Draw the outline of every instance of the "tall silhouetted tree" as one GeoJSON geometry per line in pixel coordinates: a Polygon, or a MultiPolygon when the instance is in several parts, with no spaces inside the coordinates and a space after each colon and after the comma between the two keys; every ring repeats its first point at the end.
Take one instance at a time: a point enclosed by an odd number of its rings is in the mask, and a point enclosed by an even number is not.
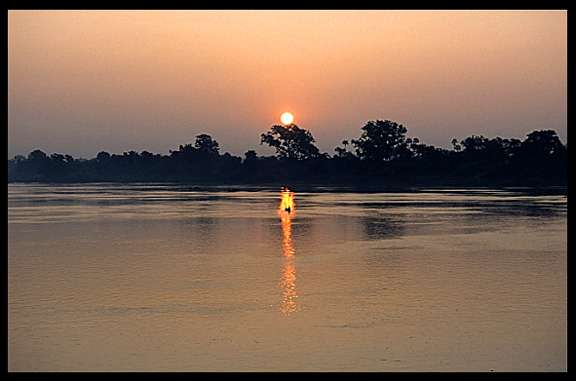
{"type": "Polygon", "coordinates": [[[561,142],[554,130],[541,130],[539,131],[534,131],[528,134],[526,139],[522,143],[522,150],[529,154],[540,156],[548,156],[561,153],[566,149],[561,142]]]}
{"type": "Polygon", "coordinates": [[[548,176],[555,175],[564,178],[567,176],[567,148],[562,144],[555,131],[551,130],[542,130],[529,133],[518,150],[518,156],[517,160],[534,173],[539,176],[548,176]]]}
{"type": "Polygon", "coordinates": [[[217,141],[213,140],[211,136],[207,134],[201,134],[197,136],[196,135],[195,148],[205,153],[218,155],[219,151],[219,144],[217,141]]]}
{"type": "Polygon", "coordinates": [[[387,120],[385,121],[378,120],[374,121],[370,121],[362,128],[363,132],[358,140],[352,139],[352,144],[355,146],[358,157],[377,161],[390,160],[398,156],[405,147],[405,135],[407,130],[403,125],[387,120]]]}
{"type": "Polygon", "coordinates": [[[278,155],[283,158],[302,160],[319,156],[319,149],[313,144],[315,141],[311,133],[307,130],[301,129],[295,124],[291,124],[286,126],[276,125],[272,126],[270,130],[265,134],[261,134],[261,140],[260,144],[266,143],[270,146],[275,148],[278,155]]]}

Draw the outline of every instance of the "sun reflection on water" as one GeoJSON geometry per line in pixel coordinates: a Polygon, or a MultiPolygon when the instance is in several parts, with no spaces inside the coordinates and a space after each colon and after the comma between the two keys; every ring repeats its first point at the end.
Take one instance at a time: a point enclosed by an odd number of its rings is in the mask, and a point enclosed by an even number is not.
{"type": "Polygon", "coordinates": [[[293,194],[288,188],[282,188],[281,200],[278,212],[281,219],[282,230],[283,234],[283,244],[284,260],[282,276],[280,283],[283,293],[283,298],[280,309],[282,313],[288,315],[300,309],[296,301],[297,296],[295,281],[296,283],[295,251],[292,242],[292,219],[295,215],[295,207],[293,194]]]}

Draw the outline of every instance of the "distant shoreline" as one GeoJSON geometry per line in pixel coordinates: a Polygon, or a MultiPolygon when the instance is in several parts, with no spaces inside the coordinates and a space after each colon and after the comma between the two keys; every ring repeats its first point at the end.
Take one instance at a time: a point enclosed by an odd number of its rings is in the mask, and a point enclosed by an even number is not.
{"type": "Polygon", "coordinates": [[[258,156],[254,150],[247,151],[244,158],[219,153],[218,143],[205,133],[197,136],[196,143],[183,145],[168,155],[129,151],[119,155],[102,151],[93,159],[74,159],[71,155],[54,153],[49,155],[40,150],[31,151],[28,156],[18,155],[8,161],[8,182],[77,183],[100,182],[168,182],[207,185],[239,185],[278,184],[284,186],[291,184],[335,186],[403,187],[422,186],[426,187],[533,186],[568,185],[567,146],[561,143],[554,130],[533,131],[525,140],[496,138],[490,139],[474,135],[459,142],[453,140],[454,149],[450,151],[420,143],[417,138],[405,138],[406,129],[393,121],[379,121],[367,123],[359,140],[352,140],[356,153],[346,149],[347,141],[343,141],[344,148],[337,147],[333,156],[318,151],[309,132],[292,125],[286,127],[273,126],[273,131],[262,135],[263,141],[277,148],[277,156],[258,156]]]}

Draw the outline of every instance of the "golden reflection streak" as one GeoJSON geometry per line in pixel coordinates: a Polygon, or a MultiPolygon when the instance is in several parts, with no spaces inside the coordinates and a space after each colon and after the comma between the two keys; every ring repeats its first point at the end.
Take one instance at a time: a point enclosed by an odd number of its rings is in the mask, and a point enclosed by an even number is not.
{"type": "Polygon", "coordinates": [[[281,220],[283,235],[284,267],[280,284],[283,291],[283,298],[280,309],[282,313],[288,315],[298,310],[300,307],[296,302],[297,295],[295,283],[296,279],[296,270],[294,261],[295,253],[292,243],[292,237],[291,220],[295,215],[295,205],[293,199],[293,194],[288,188],[283,188],[281,195],[282,196],[278,212],[281,220]]]}

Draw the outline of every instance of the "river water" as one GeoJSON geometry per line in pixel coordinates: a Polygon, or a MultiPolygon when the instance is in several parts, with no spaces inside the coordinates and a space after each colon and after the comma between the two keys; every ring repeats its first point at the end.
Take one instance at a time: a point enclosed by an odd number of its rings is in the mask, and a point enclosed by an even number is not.
{"type": "Polygon", "coordinates": [[[292,189],[294,207],[289,212],[279,211],[281,188],[194,187],[176,184],[80,184],[68,185],[8,184],[8,371],[566,371],[567,365],[567,198],[565,190],[517,188],[499,189],[415,189],[380,192],[360,192],[327,188],[292,189]]]}

